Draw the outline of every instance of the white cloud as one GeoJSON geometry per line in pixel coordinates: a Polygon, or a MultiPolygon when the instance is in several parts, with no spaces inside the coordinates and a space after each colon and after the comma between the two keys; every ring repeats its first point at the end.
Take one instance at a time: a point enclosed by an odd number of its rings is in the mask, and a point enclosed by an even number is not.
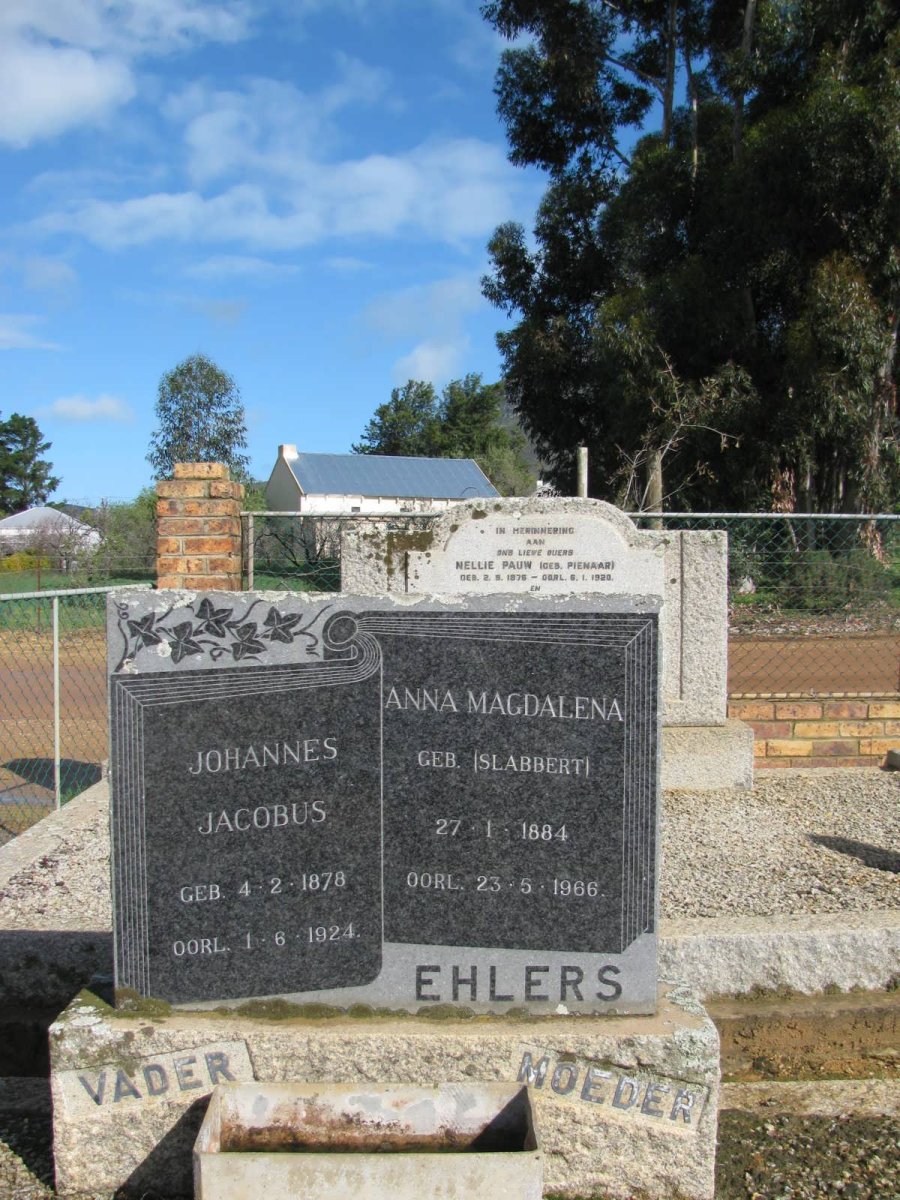
{"type": "Polygon", "coordinates": [[[43,414],[65,420],[76,422],[108,421],[127,422],[134,419],[134,412],[124,401],[112,395],[104,394],[92,399],[80,394],[59,398],[44,410],[43,414]]]}
{"type": "Polygon", "coordinates": [[[250,6],[237,0],[122,0],[115,4],[107,0],[2,0],[0,7],[0,77],[3,81],[3,102],[0,106],[0,141],[18,149],[80,126],[95,124],[132,99],[137,90],[132,63],[142,55],[165,53],[199,41],[234,41],[246,35],[250,6]]]}
{"type": "Polygon", "coordinates": [[[35,350],[57,350],[61,348],[58,344],[44,340],[31,331],[32,327],[40,322],[40,318],[32,315],[16,314],[0,314],[0,350],[18,349],[35,350]]]}
{"type": "Polygon", "coordinates": [[[234,255],[216,255],[191,265],[184,270],[184,275],[195,279],[216,281],[226,279],[242,278],[264,280],[272,280],[294,275],[299,271],[299,267],[295,264],[273,262],[256,256],[234,255]]]}
{"type": "Polygon", "coordinates": [[[412,348],[394,363],[392,373],[396,381],[403,382],[410,378],[423,379],[438,385],[444,384],[461,371],[471,342],[464,329],[467,317],[487,303],[480,294],[479,277],[474,273],[453,276],[379,296],[364,310],[362,323],[380,339],[399,342],[417,339],[412,348]]]}
{"type": "Polygon", "coordinates": [[[96,56],[78,48],[30,44],[12,40],[0,43],[0,77],[4,82],[4,100],[0,108],[0,141],[19,149],[78,125],[95,122],[110,110],[130,100],[136,91],[129,68],[118,59],[96,56]]]}
{"type": "Polygon", "coordinates": [[[34,40],[39,39],[78,46],[95,51],[115,52],[136,55],[140,53],[167,53],[203,41],[236,42],[247,35],[252,13],[251,0],[5,0],[0,9],[0,28],[34,40]]]}
{"type": "Polygon", "coordinates": [[[78,278],[76,271],[65,260],[40,256],[33,256],[25,260],[23,267],[23,281],[26,288],[32,291],[54,293],[67,293],[77,284],[78,278]]]}
{"type": "Polygon", "coordinates": [[[462,318],[486,304],[481,294],[478,275],[459,275],[381,295],[367,307],[363,315],[364,323],[375,332],[394,339],[428,334],[437,327],[455,332],[462,329],[462,318]]]}
{"type": "Polygon", "coordinates": [[[200,186],[229,177],[259,176],[272,180],[296,181],[305,177],[312,159],[320,158],[340,140],[334,118],[351,104],[371,106],[384,96],[389,86],[389,74],[343,54],[337,54],[337,81],[314,93],[305,93],[290,83],[264,78],[250,79],[242,90],[217,91],[197,82],[166,101],[163,111],[172,121],[183,125],[189,177],[200,186]]]}
{"type": "Polygon", "coordinates": [[[402,383],[409,379],[421,379],[440,387],[460,372],[469,344],[469,339],[464,336],[457,340],[428,339],[417,344],[412,351],[395,362],[392,371],[395,381],[402,383]]]}
{"type": "Polygon", "coordinates": [[[454,244],[484,238],[516,209],[515,190],[518,184],[498,147],[474,138],[427,142],[406,153],[394,155],[375,154],[335,164],[293,160],[290,170],[296,178],[281,182],[273,195],[263,182],[235,184],[209,197],[199,191],[159,192],[120,201],[93,200],[73,202],[71,208],[53,213],[35,222],[37,229],[47,232],[76,232],[105,249],[118,249],[164,239],[194,243],[229,242],[259,250],[291,250],[336,237],[386,237],[412,233],[454,244]]]}

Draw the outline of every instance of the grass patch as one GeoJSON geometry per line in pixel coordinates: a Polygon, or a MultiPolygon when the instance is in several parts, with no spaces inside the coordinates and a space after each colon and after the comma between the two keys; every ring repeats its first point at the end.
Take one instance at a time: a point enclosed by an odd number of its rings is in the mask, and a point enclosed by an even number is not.
{"type": "Polygon", "coordinates": [[[340,590],[340,564],[334,560],[324,560],[314,565],[308,565],[304,568],[280,571],[272,566],[254,569],[254,589],[303,592],[327,592],[340,590]]]}
{"type": "MultiPolygon", "coordinates": [[[[19,598],[18,594],[36,591],[60,590],[72,593],[59,598],[59,624],[61,632],[105,627],[106,596],[102,593],[80,594],[71,575],[42,573],[38,590],[36,573],[16,573],[0,574],[0,594],[6,594],[11,598],[0,600],[0,630],[42,633],[52,626],[53,602],[51,598],[19,598]]],[[[146,584],[147,580],[124,576],[111,578],[101,581],[81,581],[81,587],[113,587],[146,584]]]]}

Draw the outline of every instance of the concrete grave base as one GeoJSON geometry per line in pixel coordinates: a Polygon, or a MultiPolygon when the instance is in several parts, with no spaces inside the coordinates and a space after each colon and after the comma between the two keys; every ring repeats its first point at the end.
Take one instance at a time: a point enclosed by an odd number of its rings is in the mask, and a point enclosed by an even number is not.
{"type": "Polygon", "coordinates": [[[750,726],[740,720],[730,719],[720,725],[688,726],[663,726],[661,767],[662,787],[667,790],[711,790],[724,788],[750,789],[753,785],[753,732],[750,726]]]}
{"type": "Polygon", "coordinates": [[[60,1196],[121,1187],[123,1197],[153,1190],[169,1195],[191,1195],[191,1150],[213,1085],[228,1081],[432,1084],[443,1082],[493,1081],[529,1084],[545,1155],[545,1191],[562,1195],[710,1200],[713,1196],[719,1079],[719,1035],[704,1010],[687,990],[668,986],[661,990],[657,1015],[610,1018],[564,1016],[533,1019],[384,1016],[318,1018],[284,1013],[286,1007],[255,1005],[256,1014],[190,1013],[148,1004],[133,1013],[115,1012],[85,992],[70,1004],[50,1030],[56,1178],[60,1196]]]}

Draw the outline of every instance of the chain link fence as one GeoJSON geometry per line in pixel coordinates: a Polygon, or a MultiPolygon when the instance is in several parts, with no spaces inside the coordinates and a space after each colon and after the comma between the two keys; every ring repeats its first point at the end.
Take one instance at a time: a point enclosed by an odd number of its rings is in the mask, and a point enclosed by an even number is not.
{"type": "Polygon", "coordinates": [[[0,845],[101,778],[102,765],[107,757],[106,644],[105,613],[107,588],[0,593],[0,845]]]}
{"type": "MultiPolygon", "coordinates": [[[[735,696],[798,695],[891,694],[900,690],[900,516],[887,514],[869,516],[723,513],[719,514],[666,513],[659,515],[633,514],[641,528],[724,530],[729,537],[729,692],[735,696]]],[[[341,532],[347,525],[364,522],[400,532],[427,531],[437,514],[299,516],[295,514],[244,513],[247,587],[326,591],[339,589],[341,532]]]]}
{"type": "Polygon", "coordinates": [[[426,513],[300,515],[296,513],[260,512],[242,514],[245,582],[247,588],[304,591],[338,591],[341,585],[341,536],[345,528],[363,525],[389,532],[410,533],[428,530],[439,514],[433,511],[426,513]]]}
{"type": "MultiPolygon", "coordinates": [[[[900,693],[900,515],[869,516],[671,513],[634,518],[641,527],[726,530],[729,538],[729,692],[732,697],[850,695],[891,695],[900,693]]],[[[100,778],[107,742],[104,587],[45,591],[16,589],[13,572],[0,574],[0,844],[100,778]]],[[[245,586],[259,589],[335,591],[340,587],[341,532],[350,522],[408,534],[428,530],[438,514],[433,513],[309,516],[260,513],[244,514],[245,586]]],[[[115,582],[135,584],[131,572],[116,571],[115,582]]]]}
{"type": "Polygon", "coordinates": [[[900,516],[889,514],[855,516],[832,514],[700,514],[668,513],[661,517],[635,516],[638,525],[671,529],[725,530],[729,540],[729,693],[732,697],[891,694],[900,691],[900,516]]]}

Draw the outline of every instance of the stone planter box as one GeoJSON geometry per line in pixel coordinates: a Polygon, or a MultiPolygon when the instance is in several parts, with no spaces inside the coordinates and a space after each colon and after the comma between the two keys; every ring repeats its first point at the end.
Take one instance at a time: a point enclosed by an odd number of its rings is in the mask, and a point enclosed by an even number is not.
{"type": "Polygon", "coordinates": [[[287,1083],[283,1084],[226,1084],[215,1087],[194,1148],[195,1200],[285,1200],[302,1196],[304,1200],[343,1200],[356,1194],[371,1200],[422,1200],[422,1196],[439,1195],[445,1200],[472,1200],[473,1196],[502,1196],[507,1200],[541,1200],[543,1181],[543,1162],[527,1087],[516,1084],[446,1084],[431,1088],[405,1085],[287,1083]]]}

